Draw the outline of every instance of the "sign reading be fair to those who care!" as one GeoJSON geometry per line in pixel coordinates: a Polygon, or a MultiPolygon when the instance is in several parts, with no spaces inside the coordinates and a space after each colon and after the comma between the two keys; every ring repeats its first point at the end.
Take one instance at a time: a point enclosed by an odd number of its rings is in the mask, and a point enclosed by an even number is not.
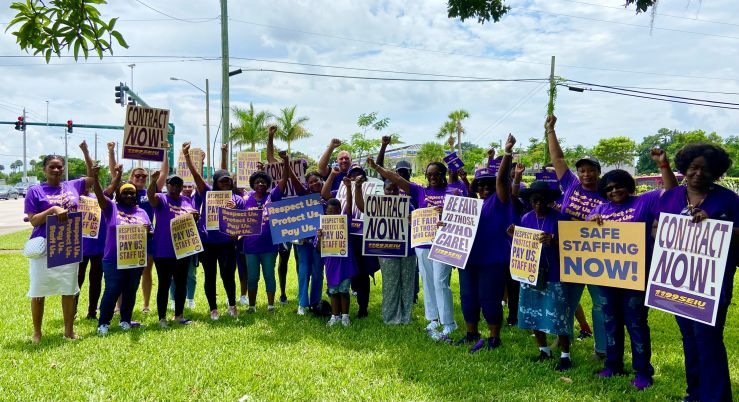
{"type": "Polygon", "coordinates": [[[128,159],[152,161],[163,161],[166,149],[163,145],[166,141],[169,128],[169,110],[138,106],[128,105],[126,111],[123,145],[123,158],[128,159]]]}
{"type": "Polygon", "coordinates": [[[411,214],[411,247],[415,247],[423,245],[430,245],[432,244],[436,234],[439,215],[434,207],[415,209],[411,214]]]}
{"type": "Polygon", "coordinates": [[[408,245],[409,203],[410,197],[405,196],[366,195],[364,202],[363,244],[363,255],[386,257],[404,257],[408,255],[408,245]]]}
{"type": "Polygon", "coordinates": [[[692,222],[692,216],[661,214],[655,240],[646,299],[646,305],[686,318],[711,325],[715,325],[719,299],[721,294],[725,268],[730,246],[733,228],[733,223],[729,221],[707,220],[697,223],[692,222]]]}
{"type": "Polygon", "coordinates": [[[479,223],[483,200],[450,195],[446,195],[442,215],[442,221],[444,225],[437,232],[429,254],[430,259],[463,269],[469,257],[479,223]]]}
{"type": "Polygon", "coordinates": [[[560,274],[562,282],[589,284],[636,290],[644,290],[646,277],[645,254],[645,227],[643,222],[604,222],[601,227],[595,222],[573,221],[559,221],[560,249],[560,274]]]}

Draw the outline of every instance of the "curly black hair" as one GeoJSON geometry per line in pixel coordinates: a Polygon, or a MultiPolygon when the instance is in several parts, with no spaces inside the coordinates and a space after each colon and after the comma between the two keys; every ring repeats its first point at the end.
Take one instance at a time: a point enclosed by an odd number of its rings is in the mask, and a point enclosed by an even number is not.
{"type": "Polygon", "coordinates": [[[48,164],[51,161],[56,159],[61,161],[63,165],[65,161],[65,160],[63,156],[53,154],[49,155],[46,155],[43,159],[42,166],[45,168],[48,164]]]}
{"type": "Polygon", "coordinates": [[[694,159],[703,156],[706,162],[707,167],[712,174],[714,180],[720,178],[730,167],[732,162],[728,153],[722,148],[714,144],[702,143],[692,143],[685,146],[678,151],[675,157],[675,163],[678,171],[684,175],[694,159]]]}
{"type": "Polygon", "coordinates": [[[425,172],[427,172],[429,167],[432,165],[438,167],[443,186],[447,186],[448,182],[447,181],[447,168],[445,164],[440,162],[430,162],[427,166],[425,172]]]}
{"type": "MultiPolygon", "coordinates": [[[[335,198],[332,198],[328,200],[326,204],[326,207],[335,207],[341,209],[341,202],[339,199],[335,198]]],[[[340,212],[341,213],[344,211],[340,212]]]]}
{"type": "Polygon", "coordinates": [[[627,189],[630,194],[634,194],[636,190],[636,184],[635,180],[631,174],[624,170],[616,169],[605,173],[607,174],[602,175],[597,184],[597,190],[601,197],[607,199],[607,194],[605,190],[609,183],[615,183],[627,189]]]}
{"type": "Polygon", "coordinates": [[[256,179],[261,178],[265,180],[267,184],[267,187],[271,187],[272,181],[271,177],[266,173],[262,171],[258,171],[254,173],[249,177],[249,184],[252,189],[254,188],[254,183],[256,179]]]}

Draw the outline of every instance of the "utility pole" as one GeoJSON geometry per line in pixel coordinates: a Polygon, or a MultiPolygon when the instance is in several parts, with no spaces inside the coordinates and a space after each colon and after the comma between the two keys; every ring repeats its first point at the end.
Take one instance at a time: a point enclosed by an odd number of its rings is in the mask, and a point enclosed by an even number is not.
{"type": "Polygon", "coordinates": [[[64,129],[64,133],[65,153],[65,181],[68,181],[68,165],[69,167],[68,160],[68,134],[66,129],[64,129]]]}
{"type": "MultiPolygon", "coordinates": [[[[27,151],[26,128],[26,111],[24,107],[23,112],[23,127],[22,125],[23,131],[23,182],[27,184],[27,168],[26,164],[27,158],[27,151]]],[[[47,117],[48,115],[48,100],[47,102],[47,117]]],[[[48,116],[47,119],[48,121],[48,116]]]]}
{"type": "Polygon", "coordinates": [[[134,89],[133,82],[133,71],[136,64],[129,64],[128,66],[131,70],[131,84],[130,89],[132,90],[134,89]]]}
{"type": "Polygon", "coordinates": [[[97,161],[98,159],[97,147],[98,141],[98,136],[97,132],[95,132],[94,137],[94,160],[97,161]]]}
{"type": "Polygon", "coordinates": [[[207,158],[207,169],[205,177],[207,178],[212,177],[212,172],[211,168],[212,166],[211,161],[210,138],[209,110],[209,81],[207,77],[205,81],[206,103],[206,136],[207,158]]]}
{"type": "Polygon", "coordinates": [[[229,130],[230,126],[229,111],[229,57],[228,34],[228,23],[227,0],[220,0],[221,10],[221,39],[222,61],[222,127],[223,131],[222,136],[222,144],[229,144],[229,130]]]}

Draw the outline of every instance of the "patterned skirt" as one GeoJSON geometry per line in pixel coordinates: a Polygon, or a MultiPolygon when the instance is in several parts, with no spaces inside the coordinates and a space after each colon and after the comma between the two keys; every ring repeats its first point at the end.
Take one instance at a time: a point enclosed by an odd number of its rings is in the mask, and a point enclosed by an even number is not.
{"type": "Polygon", "coordinates": [[[518,315],[519,327],[523,329],[536,330],[555,335],[572,335],[575,312],[584,288],[582,284],[554,282],[556,283],[547,283],[546,289],[542,291],[525,284],[521,284],[518,315]]]}

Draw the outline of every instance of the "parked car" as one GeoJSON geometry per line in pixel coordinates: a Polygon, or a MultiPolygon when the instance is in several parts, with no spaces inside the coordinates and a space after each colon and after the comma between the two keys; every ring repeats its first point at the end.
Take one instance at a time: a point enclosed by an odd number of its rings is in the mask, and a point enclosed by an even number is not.
{"type": "Polygon", "coordinates": [[[18,199],[19,195],[19,193],[16,189],[12,187],[7,185],[2,185],[4,186],[0,186],[0,199],[7,199],[5,200],[14,199],[18,199]]]}
{"type": "Polygon", "coordinates": [[[19,184],[16,184],[15,189],[21,197],[25,197],[28,189],[29,185],[21,183],[17,183],[19,184]]]}

